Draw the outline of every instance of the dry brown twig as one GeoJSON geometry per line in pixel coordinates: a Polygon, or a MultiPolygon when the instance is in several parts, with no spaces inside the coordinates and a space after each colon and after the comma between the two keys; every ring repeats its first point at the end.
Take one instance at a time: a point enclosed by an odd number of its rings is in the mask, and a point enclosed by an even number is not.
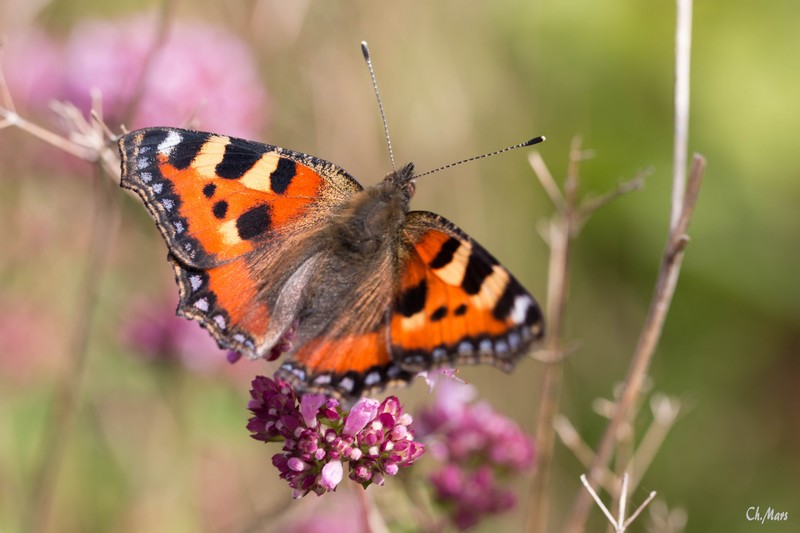
{"type": "MultiPolygon", "coordinates": [[[[680,401],[660,393],[654,393],[650,398],[649,404],[653,419],[637,446],[631,452],[630,456],[621,461],[616,473],[603,467],[598,483],[615,498],[619,497],[618,490],[622,473],[628,473],[630,477],[629,485],[632,491],[636,489],[642,477],[649,467],[657,451],[675,422],[683,407],[680,401]]],[[[560,440],[576,457],[587,470],[596,458],[594,450],[584,441],[565,415],[557,415],[554,421],[554,426],[560,440]]],[[[607,418],[613,417],[617,405],[613,401],[595,401],[595,410],[607,418]]],[[[625,433],[632,433],[632,429],[628,428],[625,433]]]]}
{"type": "MultiPolygon", "coordinates": [[[[118,205],[109,189],[109,180],[99,180],[95,181],[96,189],[93,226],[86,267],[81,279],[76,317],[69,348],[69,366],[54,389],[48,420],[43,427],[41,458],[32,475],[31,493],[23,513],[23,530],[37,532],[49,530],[52,505],[63,460],[66,442],[77,415],[81,384],[89,346],[93,312],[96,307],[106,261],[119,216],[118,205]]],[[[94,163],[98,176],[102,173],[115,181],[119,179],[120,163],[116,148],[116,137],[102,120],[102,96],[99,91],[93,92],[90,118],[86,119],[82,112],[69,102],[53,102],[52,109],[62,120],[68,131],[64,135],[48,130],[21,116],[17,111],[3,73],[0,68],[0,130],[15,127],[77,158],[94,163]]],[[[153,57],[164,43],[171,12],[172,0],[165,0],[162,24],[142,75],[153,57]]],[[[135,97],[128,111],[132,114],[138,101],[135,97]]]]}
{"type": "Polygon", "coordinates": [[[563,326],[569,287],[569,261],[572,243],[590,216],[598,209],[624,194],[642,188],[647,171],[640,172],[633,179],[619,184],[614,191],[578,202],[578,192],[580,183],[579,168],[580,162],[590,157],[591,153],[581,149],[581,139],[576,137],[571,144],[568,169],[562,192],[538,152],[532,152],[528,158],[531,166],[556,209],[553,218],[542,228],[543,236],[550,248],[547,300],[548,329],[544,349],[546,366],[542,380],[536,434],[538,458],[531,493],[531,506],[528,512],[528,531],[547,531],[548,495],[549,473],[553,455],[555,438],[554,420],[558,411],[562,378],[561,362],[570,348],[564,338],[563,326]]]}
{"type": "MultiPolygon", "coordinates": [[[[619,429],[628,418],[632,407],[639,396],[663,328],[664,322],[674,294],[688,238],[686,233],[695,208],[706,164],[705,159],[698,154],[694,155],[687,182],[685,160],[688,149],[689,71],[691,44],[691,22],[692,0],[677,0],[678,13],[676,27],[676,59],[675,124],[673,186],[670,227],[651,304],[625,380],[625,385],[615,412],[600,441],[595,458],[588,471],[589,484],[596,484],[613,452],[619,429]]],[[[586,492],[578,491],[564,531],[571,532],[582,531],[590,508],[590,499],[586,492]]]]}
{"type": "Polygon", "coordinates": [[[652,491],[639,507],[638,507],[630,517],[626,517],[626,506],[629,487],[629,477],[627,473],[622,475],[617,517],[615,518],[589,483],[585,475],[581,475],[580,479],[586,489],[588,494],[592,497],[614,528],[615,533],[624,533],[629,525],[635,520],[644,509],[656,496],[656,492],[652,491]]]}
{"type": "MultiPolygon", "coordinates": [[[[108,180],[98,180],[94,181],[98,190],[95,198],[94,219],[87,263],[81,279],[76,317],[69,348],[69,365],[54,391],[48,421],[43,427],[41,459],[34,472],[31,493],[23,517],[24,531],[48,531],[53,497],[65,450],[65,442],[76,417],[80,386],[88,352],[93,312],[96,305],[106,257],[118,220],[118,212],[108,187],[108,180]]],[[[94,163],[98,174],[102,172],[114,178],[118,175],[119,161],[116,151],[112,149],[111,136],[100,115],[101,99],[100,94],[93,94],[93,115],[96,119],[87,121],[79,110],[69,103],[54,102],[54,111],[64,119],[71,132],[66,136],[48,130],[20,116],[16,111],[4,78],[0,71],[0,114],[4,119],[1,127],[15,127],[76,157],[94,163]]]]}

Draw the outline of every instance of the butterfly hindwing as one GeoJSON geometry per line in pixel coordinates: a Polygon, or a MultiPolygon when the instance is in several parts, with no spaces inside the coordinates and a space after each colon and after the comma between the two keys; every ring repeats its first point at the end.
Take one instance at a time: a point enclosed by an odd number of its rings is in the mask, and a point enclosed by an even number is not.
{"type": "Polygon", "coordinates": [[[307,340],[302,339],[277,373],[303,390],[322,390],[350,397],[381,389],[388,385],[409,381],[419,371],[462,363],[488,363],[508,371],[543,332],[542,316],[536,300],[489,253],[455,226],[440,216],[425,212],[410,212],[402,231],[405,241],[392,255],[395,277],[390,283],[389,278],[372,272],[359,288],[353,300],[345,302],[343,315],[332,318],[324,333],[307,340]]]}
{"type": "Polygon", "coordinates": [[[356,397],[413,379],[413,374],[402,369],[391,358],[388,343],[388,326],[384,323],[373,331],[355,333],[345,336],[334,336],[316,339],[304,344],[281,366],[276,375],[292,383],[301,390],[322,391],[345,397],[356,397]]]}
{"type": "Polygon", "coordinates": [[[416,211],[408,214],[404,234],[408,241],[407,251],[391,317],[391,350],[393,360],[406,371],[417,371],[459,363],[488,363],[507,371],[512,369],[516,362],[543,333],[542,314],[536,301],[506,269],[482,247],[454,225],[442,217],[432,213],[416,211]]]}
{"type": "Polygon", "coordinates": [[[214,336],[220,345],[253,357],[263,355],[263,345],[270,318],[264,281],[255,265],[263,257],[279,257],[296,243],[288,230],[304,225],[313,225],[325,214],[325,207],[343,201],[363,188],[343,170],[328,162],[282,148],[222,135],[172,128],[148,128],[127,134],[118,141],[122,158],[122,186],[137,193],[152,215],[168,246],[180,293],[179,314],[200,321],[214,336]]]}
{"type": "Polygon", "coordinates": [[[244,354],[256,354],[258,346],[264,342],[263,332],[267,331],[270,315],[269,310],[264,301],[258,298],[258,284],[243,258],[205,270],[185,266],[171,254],[169,258],[174,270],[179,289],[179,299],[178,314],[187,318],[199,321],[214,337],[222,347],[244,354]]]}
{"type": "MultiPolygon", "coordinates": [[[[386,246],[367,263],[354,258],[322,259],[318,265],[320,272],[325,272],[326,276],[308,304],[315,318],[308,318],[293,340],[294,349],[289,352],[277,375],[291,382],[299,389],[323,391],[345,397],[353,397],[380,390],[389,385],[409,381],[414,376],[396,365],[391,356],[389,345],[389,310],[393,296],[393,280],[396,262],[394,249],[387,240],[386,246]]],[[[331,244],[324,253],[330,254],[331,244]]]]}

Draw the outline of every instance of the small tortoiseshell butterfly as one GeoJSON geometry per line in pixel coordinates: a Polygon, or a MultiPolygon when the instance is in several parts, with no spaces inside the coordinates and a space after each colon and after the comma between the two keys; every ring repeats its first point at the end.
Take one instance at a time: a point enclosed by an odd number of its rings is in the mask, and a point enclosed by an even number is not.
{"type": "Polygon", "coordinates": [[[274,146],[216,134],[172,128],[147,128],[124,135],[118,142],[122,160],[121,186],[138,194],[150,212],[168,246],[180,293],[178,315],[197,320],[214,336],[220,346],[253,358],[273,358],[283,351],[289,354],[277,373],[301,391],[321,391],[350,398],[412,379],[420,371],[461,363],[489,363],[508,372],[543,333],[543,318],[537,302],[491,254],[448,220],[431,212],[408,211],[415,185],[413,163],[388,174],[381,183],[365,189],[341,167],[309,155],[274,146]]]}

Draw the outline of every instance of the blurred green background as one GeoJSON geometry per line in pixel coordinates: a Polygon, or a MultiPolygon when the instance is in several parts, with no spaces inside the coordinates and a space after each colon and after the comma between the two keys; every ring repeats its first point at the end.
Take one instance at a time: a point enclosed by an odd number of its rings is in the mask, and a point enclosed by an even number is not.
{"type": "MultiPolygon", "coordinates": [[[[574,245],[567,335],[581,346],[567,360],[561,408],[592,447],[606,426],[591,404],[622,381],[649,302],[667,229],[671,178],[674,2],[622,0],[521,1],[289,2],[254,0],[240,3],[186,2],[172,4],[174,21],[203,21],[238,36],[253,54],[266,98],[256,139],[308,153],[340,164],[365,184],[375,183],[390,169],[379,117],[358,42],[369,41],[398,162],[414,161],[419,171],[544,134],[549,140],[538,148],[556,178],[563,179],[571,140],[578,134],[595,156],[581,165],[583,192],[599,194],[652,165],[646,187],[597,212],[574,245]]],[[[3,225],[0,282],[0,531],[16,531],[40,460],[53,390],[67,375],[91,290],[98,290],[72,430],[56,437],[65,457],[55,490],[52,531],[218,531],[251,528],[266,511],[289,504],[290,493],[268,460],[276,450],[250,439],[245,429],[249,379],[273,369],[257,362],[192,370],[177,362],[149,361],[120,339],[135,306],[173,306],[176,293],[162,240],[141,204],[88,166],[49,150],[26,134],[8,128],[0,132],[0,221],[3,225]],[[109,193],[119,216],[103,223],[113,231],[103,277],[87,284],[94,216],[109,193]]],[[[800,121],[799,4],[793,0],[762,3],[703,0],[695,4],[693,36],[690,149],[706,155],[708,166],[676,295],[652,369],[653,389],[679,398],[684,408],[632,499],[638,503],[653,489],[670,506],[688,512],[687,531],[723,532],[756,531],[763,526],[745,519],[750,506],[789,512],[789,521],[768,526],[773,531],[800,531],[800,283],[800,165],[795,134],[800,121]]],[[[535,229],[553,210],[528,164],[524,150],[467,165],[420,180],[413,207],[442,213],[482,243],[544,302],[548,250],[535,229]]],[[[0,5],[0,28],[8,45],[34,27],[62,43],[83,20],[100,18],[119,19],[162,9],[156,2],[53,1],[37,3],[7,0],[0,5]]],[[[491,369],[466,369],[462,375],[479,387],[481,396],[533,432],[542,366],[531,359],[508,376],[491,369]]],[[[552,477],[553,531],[564,519],[584,468],[559,442],[552,477]]],[[[21,114],[53,130],[61,127],[55,115],[12,93],[21,114]]],[[[521,509],[482,528],[521,532],[528,484],[520,483],[521,509]]],[[[412,406],[426,403],[425,387],[420,383],[398,395],[412,406]]],[[[604,531],[600,513],[594,510],[588,531],[604,531]]],[[[631,529],[644,532],[650,519],[645,515],[631,529]]],[[[651,418],[643,413],[636,432],[639,436],[651,418]]],[[[15,69],[35,69],[35,57],[15,69]]],[[[315,506],[312,495],[298,505],[315,506]]]]}

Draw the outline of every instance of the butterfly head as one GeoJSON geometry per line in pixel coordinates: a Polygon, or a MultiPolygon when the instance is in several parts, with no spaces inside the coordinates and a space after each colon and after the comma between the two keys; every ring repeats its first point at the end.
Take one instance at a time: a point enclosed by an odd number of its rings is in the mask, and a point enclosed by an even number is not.
{"type": "Polygon", "coordinates": [[[409,163],[404,166],[386,175],[383,181],[385,187],[395,190],[400,190],[406,203],[409,203],[415,192],[415,186],[414,163],[409,163]]]}

